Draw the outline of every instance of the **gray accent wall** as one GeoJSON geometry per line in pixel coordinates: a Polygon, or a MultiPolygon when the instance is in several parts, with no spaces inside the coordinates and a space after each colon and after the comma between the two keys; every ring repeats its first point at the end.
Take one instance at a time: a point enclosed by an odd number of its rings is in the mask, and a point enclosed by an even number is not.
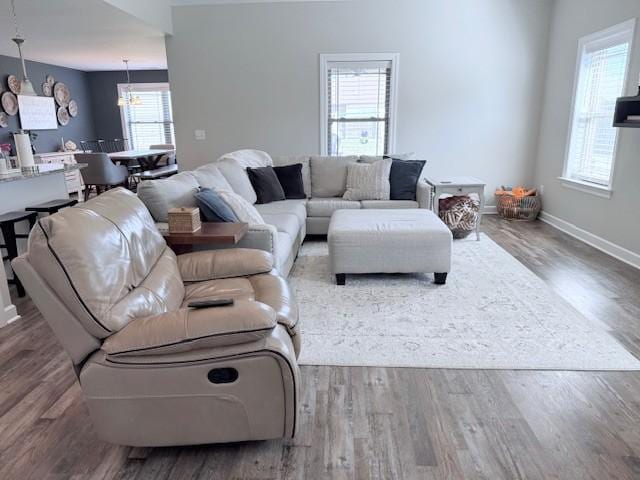
{"type": "Polygon", "coordinates": [[[174,7],[173,12],[174,35],[166,40],[177,139],[182,167],[192,168],[217,158],[222,153],[240,148],[259,148],[276,155],[317,154],[320,150],[319,53],[395,52],[400,53],[397,152],[416,152],[418,158],[428,160],[427,172],[434,176],[473,175],[485,180],[491,203],[494,189],[501,184],[528,184],[533,181],[552,0],[357,0],[346,2],[294,2],[174,7]],[[206,130],[206,141],[194,140],[195,129],[206,130]]]}
{"type": "MultiPolygon", "coordinates": [[[[26,61],[27,71],[37,93],[42,96],[42,85],[47,74],[52,74],[56,80],[65,83],[69,88],[72,98],[76,100],[79,108],[79,114],[77,118],[72,118],[67,126],[58,125],[56,130],[37,130],[38,137],[33,144],[38,152],[58,151],[63,136],[65,140],[71,139],[77,143],[81,140],[94,138],[95,134],[87,73],[77,70],[36,62],[26,61]]],[[[8,90],[7,77],[11,74],[16,74],[20,77],[21,68],[18,58],[0,55],[0,78],[4,91],[8,90]]],[[[13,143],[13,139],[10,133],[19,129],[19,114],[15,116],[9,116],[9,128],[0,128],[0,143],[13,143]]]]}
{"type": "MultiPolygon", "coordinates": [[[[629,250],[640,256],[640,130],[624,128],[620,131],[613,183],[613,193],[610,200],[564,187],[557,178],[562,175],[570,120],[578,42],[579,38],[633,18],[640,18],[640,2],[636,0],[557,0],[554,7],[550,38],[549,56],[538,152],[535,170],[536,185],[544,185],[544,211],[571,225],[570,229],[576,227],[629,250]]],[[[627,94],[634,96],[637,92],[637,80],[640,73],[640,23],[638,23],[631,56],[632,60],[628,77],[627,94]]]]}
{"type": "MultiPolygon", "coordinates": [[[[117,85],[121,83],[126,83],[126,71],[96,71],[87,73],[91,96],[91,107],[93,111],[96,138],[105,139],[123,138],[120,113],[120,109],[117,105],[118,94],[117,85]]],[[[168,81],[168,74],[166,70],[130,71],[132,83],[160,83],[168,81]]]]}

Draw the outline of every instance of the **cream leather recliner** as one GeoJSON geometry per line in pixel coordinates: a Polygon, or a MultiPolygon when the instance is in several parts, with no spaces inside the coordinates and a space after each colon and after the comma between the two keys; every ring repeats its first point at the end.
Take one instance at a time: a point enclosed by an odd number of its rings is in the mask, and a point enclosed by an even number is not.
{"type": "Polygon", "coordinates": [[[246,249],[207,251],[175,256],[156,228],[148,211],[133,193],[118,188],[85,203],[40,220],[29,236],[28,252],[13,261],[14,268],[34,302],[72,359],[94,425],[101,439],[118,444],[136,446],[160,446],[256,440],[293,436],[296,426],[299,369],[296,360],[301,343],[297,328],[298,309],[285,280],[272,270],[274,261],[268,252],[246,249]],[[234,298],[234,306],[198,309],[187,308],[189,301],[234,298]]]}

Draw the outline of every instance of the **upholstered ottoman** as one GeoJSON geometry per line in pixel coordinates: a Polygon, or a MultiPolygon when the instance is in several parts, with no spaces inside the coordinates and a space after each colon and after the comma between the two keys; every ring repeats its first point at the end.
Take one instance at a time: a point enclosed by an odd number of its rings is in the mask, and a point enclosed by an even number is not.
{"type": "Polygon", "coordinates": [[[435,284],[444,284],[451,265],[452,234],[446,225],[430,210],[419,209],[386,210],[374,209],[338,210],[332,215],[328,232],[328,244],[331,268],[339,285],[345,285],[345,274],[378,273],[401,273],[422,272],[435,273],[435,284]]]}

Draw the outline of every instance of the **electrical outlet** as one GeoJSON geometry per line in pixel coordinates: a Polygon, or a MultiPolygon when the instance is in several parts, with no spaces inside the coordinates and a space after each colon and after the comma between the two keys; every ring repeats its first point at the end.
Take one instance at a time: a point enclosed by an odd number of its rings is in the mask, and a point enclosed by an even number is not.
{"type": "Polygon", "coordinates": [[[539,190],[540,195],[544,195],[544,185],[540,185],[539,190]]]}
{"type": "Polygon", "coordinates": [[[194,133],[195,140],[205,140],[206,138],[206,134],[205,130],[195,130],[194,133]]]}

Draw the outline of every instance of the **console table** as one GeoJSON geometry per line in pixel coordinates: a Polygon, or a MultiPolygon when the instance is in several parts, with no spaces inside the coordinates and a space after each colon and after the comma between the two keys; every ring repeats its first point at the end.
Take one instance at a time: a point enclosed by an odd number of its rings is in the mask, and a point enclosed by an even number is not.
{"type": "Polygon", "coordinates": [[[437,216],[439,213],[439,198],[443,195],[447,194],[455,196],[462,196],[472,194],[476,194],[479,198],[479,213],[475,228],[477,240],[480,240],[479,228],[485,203],[484,192],[486,183],[481,180],[474,177],[463,176],[458,177],[442,178],[427,178],[426,181],[431,186],[432,194],[432,209],[437,216]]]}
{"type": "Polygon", "coordinates": [[[193,251],[193,245],[236,245],[244,236],[248,230],[248,223],[203,223],[200,229],[191,233],[173,233],[166,231],[161,232],[169,246],[173,249],[176,254],[188,253],[193,251]]]}

